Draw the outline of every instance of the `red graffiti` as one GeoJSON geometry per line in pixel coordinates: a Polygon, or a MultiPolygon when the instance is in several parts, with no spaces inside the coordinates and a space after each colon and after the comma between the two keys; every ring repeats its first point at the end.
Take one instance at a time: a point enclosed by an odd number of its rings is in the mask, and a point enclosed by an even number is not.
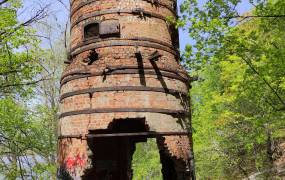
{"type": "Polygon", "coordinates": [[[79,154],[78,154],[74,157],[68,157],[65,162],[66,168],[70,170],[72,170],[77,167],[83,168],[85,166],[86,162],[85,156],[84,155],[82,156],[79,154]]]}
{"type": "Polygon", "coordinates": [[[81,167],[84,167],[86,162],[85,157],[84,159],[84,155],[83,157],[79,156],[79,153],[76,157],[76,164],[81,167]]]}
{"type": "Polygon", "coordinates": [[[72,170],[75,164],[75,160],[73,158],[69,157],[68,159],[67,157],[65,164],[67,169],[71,170],[71,168],[72,170]]]}

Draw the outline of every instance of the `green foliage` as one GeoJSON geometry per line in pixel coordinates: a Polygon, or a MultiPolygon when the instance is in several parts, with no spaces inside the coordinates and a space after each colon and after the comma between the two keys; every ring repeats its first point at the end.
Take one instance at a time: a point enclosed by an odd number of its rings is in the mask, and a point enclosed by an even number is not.
{"type": "Polygon", "coordinates": [[[36,31],[29,26],[33,22],[33,18],[25,23],[19,22],[17,15],[18,11],[22,4],[20,0],[10,0],[0,5],[0,98],[0,166],[1,178],[10,179],[55,179],[56,170],[55,165],[56,139],[55,126],[57,107],[46,108],[43,103],[35,108],[36,102],[41,95],[35,92],[40,90],[39,83],[43,80],[47,78],[49,74],[43,72],[45,62],[40,61],[39,57],[45,53],[39,47],[40,40],[36,36],[36,31]]]}
{"type": "Polygon", "coordinates": [[[0,99],[0,115],[1,119],[0,126],[0,138],[1,142],[0,147],[0,154],[1,160],[0,167],[1,175],[3,175],[8,179],[15,179],[18,177],[22,177],[29,176],[33,177],[34,175],[30,174],[34,168],[34,164],[40,164],[45,162],[45,160],[41,158],[41,154],[44,157],[48,156],[48,152],[45,152],[47,147],[47,139],[43,137],[45,129],[46,128],[42,126],[42,122],[35,121],[33,114],[29,113],[26,106],[15,101],[11,98],[0,99]]]}
{"type": "Polygon", "coordinates": [[[38,60],[34,53],[38,51],[39,40],[34,36],[34,30],[24,24],[20,23],[17,19],[17,10],[21,5],[20,1],[15,0],[11,0],[4,4],[0,9],[1,18],[0,19],[0,97],[15,95],[27,96],[31,90],[31,85],[35,84],[39,80],[35,77],[41,70],[38,60]]]}
{"type": "Polygon", "coordinates": [[[192,75],[198,75],[200,80],[192,84],[193,88],[191,92],[193,108],[194,146],[198,179],[240,179],[261,171],[260,177],[268,178],[274,176],[272,170],[276,156],[277,145],[280,141],[284,141],[285,113],[285,99],[284,78],[285,58],[284,25],[285,19],[277,15],[284,15],[285,9],[285,2],[280,0],[260,2],[250,1],[256,7],[250,12],[240,16],[235,8],[241,1],[207,1],[202,5],[193,0],[186,0],[181,8],[183,15],[181,21],[185,21],[189,30],[189,35],[194,39],[194,43],[187,46],[183,57],[186,64],[191,71],[192,75]]]}
{"type": "Polygon", "coordinates": [[[156,143],[155,139],[150,139],[145,143],[140,143],[136,144],[136,150],[133,156],[132,164],[133,174],[133,179],[136,180],[160,180],[162,179],[161,168],[159,152],[156,143]]]}

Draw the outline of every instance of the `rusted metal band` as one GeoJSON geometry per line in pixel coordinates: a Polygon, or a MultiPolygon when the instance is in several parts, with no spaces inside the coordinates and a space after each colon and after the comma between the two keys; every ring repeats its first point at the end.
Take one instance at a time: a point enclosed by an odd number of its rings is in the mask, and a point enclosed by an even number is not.
{"type": "Polygon", "coordinates": [[[106,10],[96,11],[87,15],[83,16],[80,16],[76,21],[71,24],[71,29],[76,25],[85,20],[91,18],[104,15],[111,14],[122,14],[120,13],[134,14],[141,15],[141,14],[152,17],[157,18],[162,20],[167,21],[166,17],[160,14],[155,13],[148,11],[146,11],[142,9],[129,9],[131,10],[123,9],[108,9],[106,10]]]}
{"type": "MultiPolygon", "coordinates": [[[[143,70],[137,66],[138,65],[132,66],[131,65],[127,66],[120,65],[118,66],[107,66],[106,69],[112,69],[114,71],[128,69],[134,69],[143,70]]],[[[61,81],[63,81],[63,79],[69,76],[78,75],[91,75],[94,73],[88,72],[84,72],[84,70],[77,70],[65,74],[61,77],[61,81]]],[[[184,75],[190,79],[190,78],[187,72],[182,71],[177,69],[175,70],[167,68],[159,67],[159,70],[162,71],[170,72],[176,74],[180,74],[180,73],[184,75]]],[[[144,66],[143,69],[144,70],[155,70],[153,66],[144,66]]]]}
{"type": "Polygon", "coordinates": [[[96,134],[78,135],[62,135],[58,136],[58,139],[72,138],[76,138],[83,139],[90,138],[107,137],[126,137],[143,136],[151,137],[164,136],[188,136],[192,133],[188,132],[138,132],[136,133],[116,133],[96,134]]]}
{"type": "Polygon", "coordinates": [[[151,38],[143,37],[138,37],[120,38],[115,38],[111,37],[113,38],[98,38],[90,40],[87,40],[82,42],[75,46],[71,48],[71,52],[72,52],[77,49],[88,45],[94,43],[103,43],[107,41],[144,41],[148,42],[155,43],[165,46],[171,49],[175,50],[174,46],[173,45],[160,40],[155,39],[151,38]]]}
{"type": "Polygon", "coordinates": [[[150,48],[159,49],[170,53],[177,57],[179,56],[179,54],[178,50],[174,50],[174,49],[160,44],[146,41],[127,41],[123,40],[121,43],[119,39],[114,41],[110,40],[112,41],[108,41],[96,44],[92,44],[85,46],[81,48],[76,48],[79,50],[75,50],[71,52],[71,56],[75,56],[85,51],[91,50],[95,50],[99,48],[103,48],[117,46],[132,46],[137,47],[141,46],[142,47],[146,47],[150,48]]]}
{"type": "Polygon", "coordinates": [[[139,136],[149,136],[153,137],[158,136],[173,136],[186,135],[190,135],[190,133],[188,132],[138,132],[136,133],[117,133],[101,134],[89,134],[88,133],[87,138],[106,137],[122,137],[139,136]]]}
{"type": "Polygon", "coordinates": [[[59,139],[75,138],[76,139],[86,139],[87,138],[86,135],[59,135],[58,138],[59,139]]]}
{"type": "Polygon", "coordinates": [[[177,117],[184,117],[189,113],[184,110],[176,110],[166,109],[148,108],[102,108],[98,109],[89,109],[74,111],[66,112],[59,115],[59,118],[63,118],[69,116],[82,115],[98,113],[108,113],[125,112],[139,112],[158,113],[171,115],[177,117]]]}
{"type": "MultiPolygon", "coordinates": [[[[77,11],[83,7],[97,1],[98,3],[98,0],[88,0],[84,2],[81,2],[77,7],[73,8],[73,11],[72,9],[70,16],[72,17],[76,11],[77,11]]],[[[155,3],[151,3],[153,2],[150,0],[142,0],[145,1],[149,3],[156,4],[158,5],[166,8],[174,14],[176,14],[176,12],[173,7],[168,5],[165,3],[159,1],[155,3]]],[[[73,1],[71,4],[71,8],[73,5],[73,1]]]]}
{"type": "MultiPolygon", "coordinates": [[[[82,75],[74,75],[73,73],[73,76],[66,78],[65,79],[61,81],[61,86],[62,86],[66,83],[73,80],[90,77],[99,76],[115,75],[126,74],[141,74],[141,71],[144,69],[126,69],[122,70],[116,70],[106,73],[104,72],[106,71],[89,74],[82,75]]],[[[160,70],[160,75],[163,77],[171,78],[174,79],[179,80],[187,84],[191,81],[190,80],[176,73],[177,74],[166,72],[161,72],[160,70]]],[[[143,71],[143,74],[146,75],[154,75],[158,76],[158,74],[154,71],[156,70],[152,70],[150,71],[143,71]]]]}
{"type": "Polygon", "coordinates": [[[154,87],[136,86],[119,86],[115,87],[106,87],[94,88],[84,89],[76,91],[65,93],[61,95],[60,100],[61,101],[66,98],[71,97],[76,95],[87,94],[92,94],[97,92],[101,92],[120,91],[144,91],[155,92],[159,92],[176,95],[180,95],[187,96],[187,92],[184,92],[173,89],[166,89],[158,87],[154,87]]]}

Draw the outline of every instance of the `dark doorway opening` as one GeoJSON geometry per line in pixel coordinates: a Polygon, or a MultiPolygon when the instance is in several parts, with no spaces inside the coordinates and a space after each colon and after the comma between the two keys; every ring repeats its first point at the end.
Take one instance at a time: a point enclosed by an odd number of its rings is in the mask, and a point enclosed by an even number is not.
{"type": "Polygon", "coordinates": [[[85,173],[83,179],[102,180],[132,180],[132,169],[131,167],[132,157],[135,150],[135,144],[138,142],[145,142],[148,138],[145,136],[136,136],[132,137],[128,136],[116,136],[116,133],[120,133],[147,132],[148,128],[145,123],[145,118],[137,118],[135,119],[116,119],[109,125],[108,129],[104,130],[96,130],[88,132],[91,136],[93,133],[97,137],[92,137],[88,139],[88,143],[90,151],[90,159],[92,160],[91,167],[85,173]],[[104,134],[113,134],[113,136],[105,137],[104,134]],[[104,137],[100,137],[101,134],[104,137]]]}
{"type": "MultiPolygon", "coordinates": [[[[89,180],[131,180],[134,176],[132,165],[133,155],[136,149],[136,144],[140,144],[142,142],[147,142],[147,139],[151,137],[155,137],[157,141],[155,145],[150,150],[145,153],[141,153],[141,156],[149,156],[147,153],[152,150],[156,151],[156,155],[161,165],[157,164],[161,171],[158,176],[162,176],[164,180],[174,180],[178,179],[180,180],[189,179],[189,174],[187,174],[187,164],[180,160],[175,159],[170,152],[165,141],[165,137],[160,134],[153,135],[149,130],[144,118],[135,118],[133,119],[116,119],[105,129],[89,131],[87,142],[88,141],[90,166],[84,173],[82,179],[89,180]]],[[[145,158],[145,164],[149,163],[150,158],[145,158]]],[[[178,140],[179,136],[177,136],[178,140]]],[[[157,175],[157,168],[156,173],[157,175]]]]}

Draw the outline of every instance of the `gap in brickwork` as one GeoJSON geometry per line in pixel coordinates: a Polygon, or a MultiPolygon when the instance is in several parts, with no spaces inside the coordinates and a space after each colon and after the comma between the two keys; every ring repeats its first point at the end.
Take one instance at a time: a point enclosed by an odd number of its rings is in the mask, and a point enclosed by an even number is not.
{"type": "MultiPolygon", "coordinates": [[[[132,157],[135,150],[135,144],[138,142],[144,142],[147,140],[146,137],[141,136],[129,137],[111,136],[113,137],[101,137],[89,138],[88,141],[90,167],[85,171],[85,175],[81,179],[86,179],[100,180],[104,179],[113,180],[130,180],[132,177],[132,168],[131,170],[132,157]]],[[[117,133],[145,132],[149,130],[148,126],[145,123],[145,118],[128,118],[124,119],[115,119],[109,124],[108,129],[100,129],[89,131],[89,135],[96,135],[100,134],[102,135],[112,133],[116,134],[117,133]]]]}
{"type": "Polygon", "coordinates": [[[98,38],[99,36],[99,23],[93,23],[86,25],[84,28],[84,37],[85,39],[98,38]]]}

